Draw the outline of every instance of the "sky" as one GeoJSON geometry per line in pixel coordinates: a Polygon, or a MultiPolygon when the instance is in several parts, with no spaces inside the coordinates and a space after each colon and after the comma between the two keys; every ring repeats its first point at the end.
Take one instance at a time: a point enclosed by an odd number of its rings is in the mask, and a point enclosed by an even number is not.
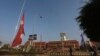
{"type": "MultiPolygon", "coordinates": [[[[42,37],[42,41],[56,41],[61,39],[60,37],[60,33],[63,32],[65,32],[67,36],[68,39],[72,40],[76,40],[80,41],[81,39],[80,35],[82,31],[80,30],[79,25],[76,21],[75,18],[80,15],[79,14],[80,9],[83,5],[84,4],[82,0],[26,0],[26,2],[24,6],[23,11],[25,15],[25,36],[23,38],[23,42],[21,43],[25,43],[27,41],[30,34],[36,34],[38,35],[38,39],[34,41],[40,41],[40,37],[42,37]],[[39,17],[42,16],[42,18],[39,17]]],[[[16,33],[15,34],[15,30],[19,17],[22,7],[24,0],[0,0],[0,41],[4,42],[5,43],[11,43],[13,40],[16,33]]]]}

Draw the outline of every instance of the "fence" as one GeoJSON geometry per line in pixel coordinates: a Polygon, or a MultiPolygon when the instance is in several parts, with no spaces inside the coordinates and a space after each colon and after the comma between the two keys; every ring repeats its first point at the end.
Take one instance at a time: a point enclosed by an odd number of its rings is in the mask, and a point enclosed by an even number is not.
{"type": "MultiPolygon", "coordinates": [[[[69,52],[50,52],[46,54],[48,55],[46,56],[71,56],[69,52]]],[[[92,56],[93,52],[74,52],[73,51],[72,56],[92,56]]],[[[100,53],[97,53],[97,56],[100,56],[100,53]]]]}

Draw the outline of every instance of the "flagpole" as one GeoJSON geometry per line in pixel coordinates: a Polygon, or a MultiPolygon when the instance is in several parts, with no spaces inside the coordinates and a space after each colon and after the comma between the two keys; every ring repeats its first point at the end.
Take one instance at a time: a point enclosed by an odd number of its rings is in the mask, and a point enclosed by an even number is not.
{"type": "Polygon", "coordinates": [[[17,23],[15,27],[15,29],[13,37],[10,44],[10,47],[12,43],[16,33],[17,33],[18,28],[20,19],[22,19],[19,17],[21,17],[23,10],[25,6],[26,0],[24,0],[24,1],[21,8],[20,12],[17,23]]]}
{"type": "Polygon", "coordinates": [[[24,0],[20,13],[18,19],[17,24],[15,29],[15,33],[16,33],[16,29],[17,30],[19,25],[19,21],[20,21],[23,10],[26,2],[26,0],[24,0]]]}

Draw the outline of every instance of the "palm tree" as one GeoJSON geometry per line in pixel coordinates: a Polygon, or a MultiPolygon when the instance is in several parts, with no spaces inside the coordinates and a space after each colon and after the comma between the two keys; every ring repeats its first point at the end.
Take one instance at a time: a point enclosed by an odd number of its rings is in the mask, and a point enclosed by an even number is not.
{"type": "Polygon", "coordinates": [[[99,21],[100,17],[100,0],[91,0],[85,4],[81,9],[80,14],[76,19],[79,24],[80,28],[81,29],[82,29],[85,34],[86,34],[88,38],[90,38],[91,41],[100,41],[100,19],[99,21]]]}

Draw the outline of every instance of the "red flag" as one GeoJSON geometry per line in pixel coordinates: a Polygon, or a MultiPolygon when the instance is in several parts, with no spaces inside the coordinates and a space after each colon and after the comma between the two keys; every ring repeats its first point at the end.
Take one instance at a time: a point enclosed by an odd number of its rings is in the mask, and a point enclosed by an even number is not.
{"type": "Polygon", "coordinates": [[[12,43],[12,47],[15,47],[19,45],[20,43],[21,45],[23,34],[24,36],[24,12],[23,15],[21,19],[18,31],[13,42],[12,43]]]}

